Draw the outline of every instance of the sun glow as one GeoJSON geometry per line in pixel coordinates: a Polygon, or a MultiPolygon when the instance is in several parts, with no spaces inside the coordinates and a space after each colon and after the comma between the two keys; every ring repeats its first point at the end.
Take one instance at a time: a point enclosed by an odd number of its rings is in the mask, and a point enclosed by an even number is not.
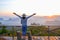
{"type": "Polygon", "coordinates": [[[56,16],[52,15],[50,16],[47,17],[49,18],[54,18],[56,16]]]}

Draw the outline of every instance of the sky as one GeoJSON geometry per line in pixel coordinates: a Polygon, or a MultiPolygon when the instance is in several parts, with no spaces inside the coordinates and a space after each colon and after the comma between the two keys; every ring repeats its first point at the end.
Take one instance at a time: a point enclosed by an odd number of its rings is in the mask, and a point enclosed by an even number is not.
{"type": "Polygon", "coordinates": [[[56,15],[60,15],[60,0],[0,0],[0,16],[14,16],[13,13],[14,12],[20,15],[22,15],[24,13],[27,15],[32,15],[30,14],[36,13],[36,16],[47,16],[56,15]]]}

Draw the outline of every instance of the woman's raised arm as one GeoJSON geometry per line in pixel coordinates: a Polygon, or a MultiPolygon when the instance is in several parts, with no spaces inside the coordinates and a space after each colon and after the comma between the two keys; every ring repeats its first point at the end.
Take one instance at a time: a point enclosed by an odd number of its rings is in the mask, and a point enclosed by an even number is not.
{"type": "Polygon", "coordinates": [[[29,18],[33,16],[37,14],[35,13],[31,15],[26,18],[29,18]]]}
{"type": "Polygon", "coordinates": [[[19,17],[20,18],[22,17],[18,15],[19,14],[13,13],[15,15],[19,17]]]}

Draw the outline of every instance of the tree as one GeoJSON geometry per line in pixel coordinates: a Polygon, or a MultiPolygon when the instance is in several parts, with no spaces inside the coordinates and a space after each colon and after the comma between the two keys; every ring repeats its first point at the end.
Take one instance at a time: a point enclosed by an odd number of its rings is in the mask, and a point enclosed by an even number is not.
{"type": "Polygon", "coordinates": [[[3,33],[7,33],[6,26],[3,26],[1,31],[2,35],[3,33]]]}

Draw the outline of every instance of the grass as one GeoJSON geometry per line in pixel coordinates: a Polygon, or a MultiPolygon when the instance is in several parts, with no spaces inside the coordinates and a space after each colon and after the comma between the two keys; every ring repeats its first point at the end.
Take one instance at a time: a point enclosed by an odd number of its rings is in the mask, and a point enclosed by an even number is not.
{"type": "MultiPolygon", "coordinates": [[[[60,36],[60,29],[59,29],[49,32],[49,35],[48,32],[48,28],[47,28],[44,26],[30,26],[27,28],[27,32],[30,31],[32,36],[49,36],[47,35],[52,36],[60,36]]],[[[7,30],[6,35],[3,31],[3,35],[4,34],[7,36],[12,36],[12,32],[14,35],[15,37],[17,35],[16,32],[15,28],[13,33],[12,30],[8,31],[10,30],[7,30]]],[[[1,33],[2,29],[1,31],[0,29],[0,35],[1,33]]],[[[22,31],[21,29],[20,32],[22,31]]]]}

